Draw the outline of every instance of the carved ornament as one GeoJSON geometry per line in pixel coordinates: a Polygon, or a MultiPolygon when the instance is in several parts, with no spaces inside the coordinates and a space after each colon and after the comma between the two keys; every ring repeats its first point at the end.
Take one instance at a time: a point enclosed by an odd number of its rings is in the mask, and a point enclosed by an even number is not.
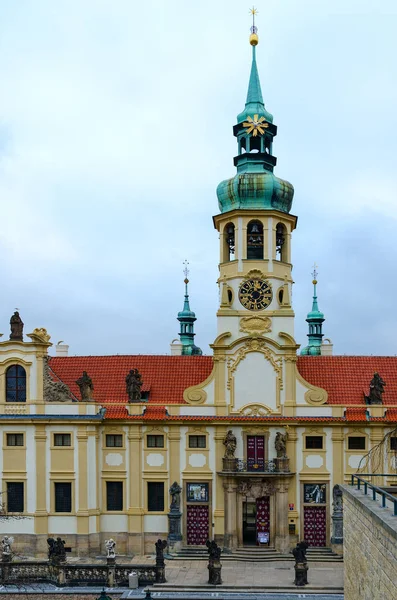
{"type": "Polygon", "coordinates": [[[26,335],[35,343],[41,343],[48,344],[51,337],[47,332],[48,331],[44,328],[35,328],[32,333],[26,335]]]}
{"type": "Polygon", "coordinates": [[[43,362],[44,367],[43,371],[43,375],[44,401],[49,402],[68,402],[72,400],[71,392],[67,386],[62,382],[53,380],[51,375],[52,371],[48,363],[48,357],[44,357],[43,362]]]}
{"type": "Polygon", "coordinates": [[[253,499],[257,499],[266,496],[274,495],[276,492],[276,487],[271,481],[267,480],[257,481],[242,480],[238,482],[237,492],[242,495],[252,497],[253,499]]]}
{"type": "Polygon", "coordinates": [[[191,405],[200,405],[205,403],[207,399],[207,393],[204,388],[214,379],[215,375],[215,364],[213,370],[208,377],[204,381],[197,385],[192,386],[184,390],[183,395],[185,402],[191,405]]]}
{"type": "Polygon", "coordinates": [[[270,415],[272,411],[267,407],[263,405],[258,405],[253,404],[245,406],[241,409],[240,414],[246,416],[256,416],[254,417],[265,416],[270,415]]]}
{"type": "Polygon", "coordinates": [[[296,377],[302,384],[307,390],[304,396],[306,402],[310,405],[316,406],[326,404],[328,399],[328,395],[327,391],[319,387],[313,385],[306,381],[299,372],[297,366],[295,366],[296,377]]]}
{"type": "Polygon", "coordinates": [[[271,320],[269,317],[251,316],[249,317],[242,317],[240,320],[240,331],[256,336],[266,333],[271,331],[271,320]]]}
{"type": "Polygon", "coordinates": [[[264,273],[259,269],[252,269],[243,277],[246,279],[265,279],[266,277],[265,273],[264,273]]]}

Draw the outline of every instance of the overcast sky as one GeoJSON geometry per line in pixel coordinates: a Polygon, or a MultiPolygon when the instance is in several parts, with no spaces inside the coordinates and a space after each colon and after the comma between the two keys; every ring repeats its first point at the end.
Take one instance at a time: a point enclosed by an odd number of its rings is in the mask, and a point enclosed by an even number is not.
{"type": "MultiPolygon", "coordinates": [[[[175,315],[183,306],[183,259],[188,258],[191,268],[191,307],[197,313],[196,342],[206,354],[216,335],[218,237],[211,219],[218,211],[216,188],[220,181],[234,175],[233,156],[238,152],[232,128],[245,101],[251,62],[249,1],[241,0],[144,0],[1,0],[0,5],[0,330],[8,338],[10,314],[18,306],[27,332],[45,326],[55,342],[63,340],[70,344],[70,354],[169,353],[169,344],[179,331],[175,315]]],[[[257,0],[259,38],[257,59],[266,106],[279,130],[273,148],[278,161],[275,173],[295,185],[293,212],[299,217],[292,243],[295,285],[293,294],[297,343],[306,344],[306,314],[311,306],[311,273],[314,260],[319,264],[319,307],[325,314],[324,332],[338,354],[397,354],[396,266],[397,186],[396,154],[397,96],[397,1],[390,0],[257,0]]]]}

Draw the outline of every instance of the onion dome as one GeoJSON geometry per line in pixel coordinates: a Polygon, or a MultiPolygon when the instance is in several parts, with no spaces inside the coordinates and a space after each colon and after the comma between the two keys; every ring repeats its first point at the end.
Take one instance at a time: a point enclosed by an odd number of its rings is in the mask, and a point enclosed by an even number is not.
{"type": "Polygon", "coordinates": [[[322,324],[325,320],[324,315],[319,309],[318,305],[316,289],[317,283],[317,272],[315,266],[313,273],[313,282],[314,290],[313,295],[312,310],[307,315],[306,321],[309,325],[308,341],[308,345],[300,351],[302,356],[309,355],[313,356],[321,355],[321,348],[323,335],[322,330],[322,324]]]}
{"type": "Polygon", "coordinates": [[[183,310],[179,312],[177,318],[180,323],[180,330],[179,334],[182,347],[182,355],[202,355],[202,350],[194,344],[194,323],[197,319],[195,313],[190,308],[188,289],[188,285],[189,281],[188,276],[189,271],[187,267],[188,263],[185,260],[185,270],[184,268],[185,277],[184,281],[185,285],[185,293],[183,310]]]}

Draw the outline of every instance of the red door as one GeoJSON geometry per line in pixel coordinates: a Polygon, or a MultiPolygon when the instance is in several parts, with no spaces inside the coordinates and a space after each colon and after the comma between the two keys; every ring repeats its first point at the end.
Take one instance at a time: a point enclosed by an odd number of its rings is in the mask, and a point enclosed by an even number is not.
{"type": "Polygon", "coordinates": [[[256,542],[258,546],[260,542],[261,543],[269,543],[270,537],[270,497],[263,497],[256,500],[256,542]],[[267,533],[267,538],[262,535],[267,533]]]}
{"type": "Polygon", "coordinates": [[[247,471],[264,471],[264,436],[247,436],[247,471]]]}
{"type": "Polygon", "coordinates": [[[304,506],[304,539],[313,547],[322,547],[326,546],[326,506],[304,506]]]}
{"type": "Polygon", "coordinates": [[[204,545],[209,538],[209,510],[208,506],[199,505],[201,506],[187,505],[187,545],[204,545]]]}

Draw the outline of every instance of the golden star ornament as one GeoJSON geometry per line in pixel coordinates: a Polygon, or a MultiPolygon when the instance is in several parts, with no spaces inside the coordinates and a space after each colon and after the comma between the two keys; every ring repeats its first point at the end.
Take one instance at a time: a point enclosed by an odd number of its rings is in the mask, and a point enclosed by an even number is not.
{"type": "Polygon", "coordinates": [[[247,117],[247,121],[243,123],[243,127],[247,128],[247,133],[250,134],[254,135],[252,136],[263,135],[265,130],[269,127],[269,123],[265,119],[263,116],[258,119],[258,114],[255,114],[253,118],[249,116],[247,117]]]}

